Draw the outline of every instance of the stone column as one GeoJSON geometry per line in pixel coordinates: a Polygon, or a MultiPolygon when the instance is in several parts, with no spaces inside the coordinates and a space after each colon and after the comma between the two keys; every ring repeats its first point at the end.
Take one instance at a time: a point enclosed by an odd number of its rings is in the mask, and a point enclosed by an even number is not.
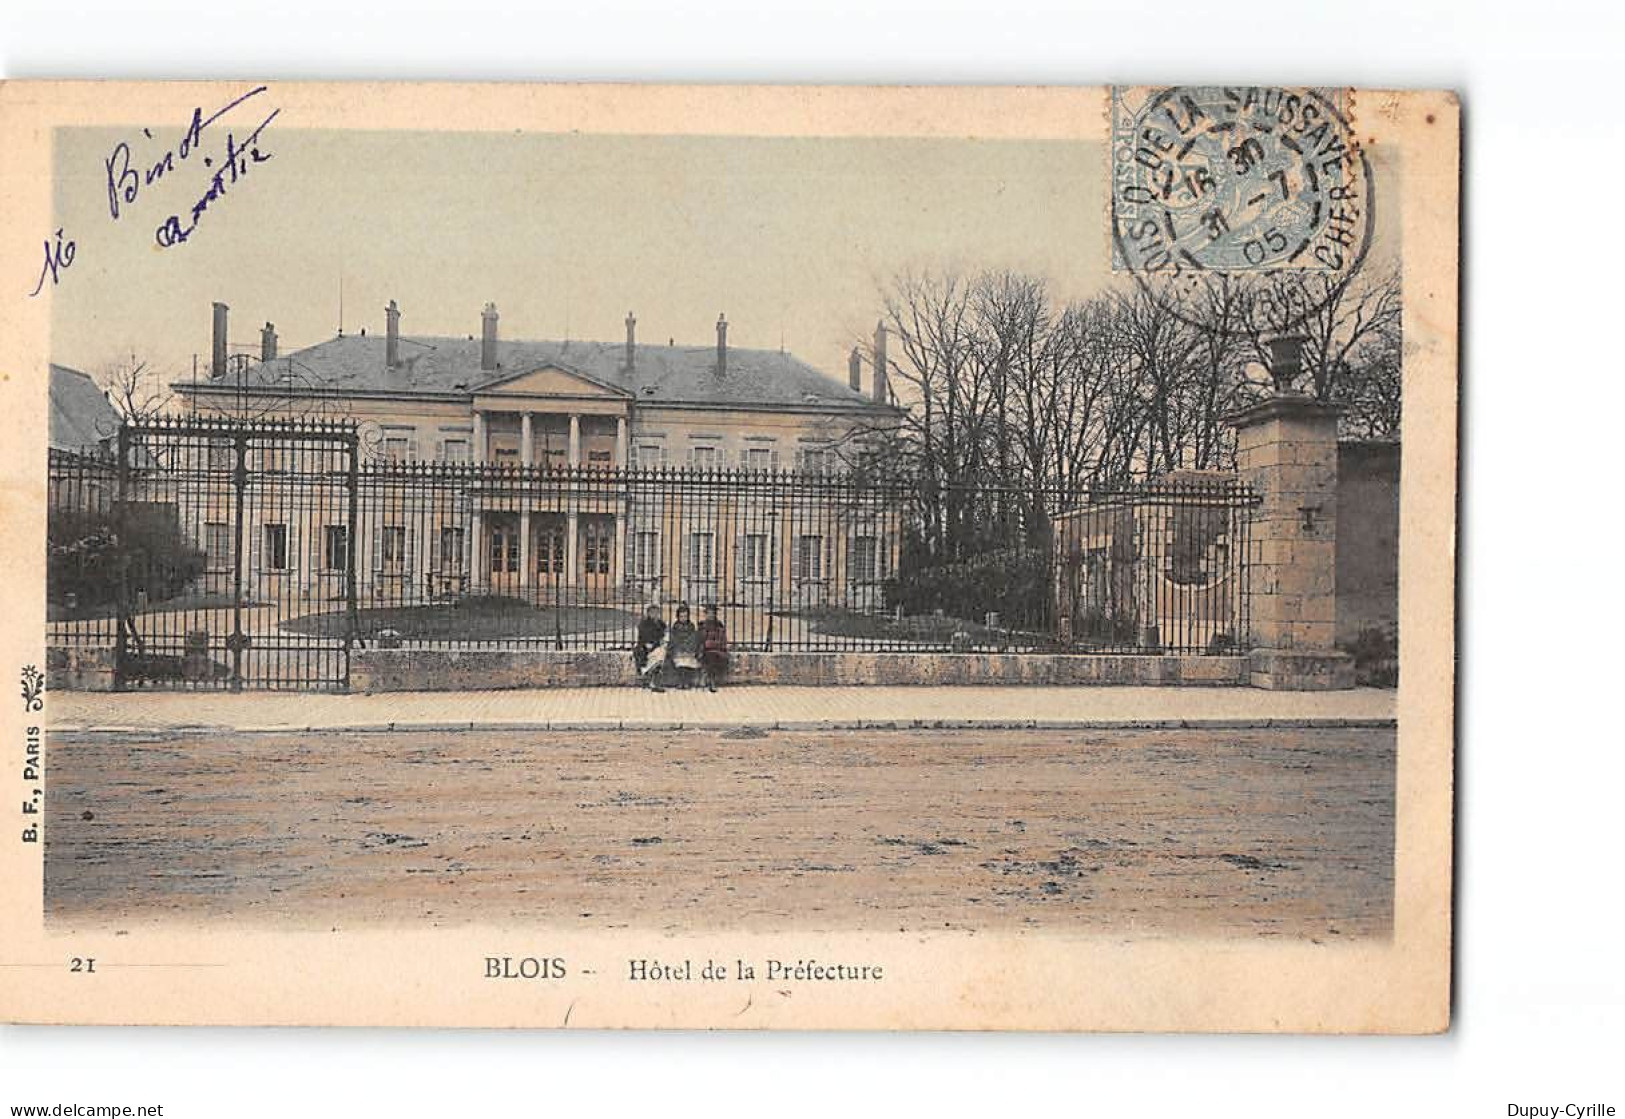
{"type": "Polygon", "coordinates": [[[571,467],[577,467],[581,465],[580,421],[580,414],[570,414],[569,422],[568,462],[571,467]]]}
{"type": "Polygon", "coordinates": [[[1253,517],[1249,562],[1249,597],[1252,644],[1250,673],[1253,686],[1277,690],[1326,690],[1353,686],[1353,660],[1334,648],[1336,605],[1337,408],[1304,396],[1280,392],[1226,418],[1237,433],[1237,461],[1239,476],[1263,498],[1253,517]]]}
{"type": "Polygon", "coordinates": [[[610,584],[617,597],[624,584],[624,561],[626,545],[626,509],[624,503],[614,519],[614,546],[611,558],[610,584]]]}
{"type": "MultiPolygon", "coordinates": [[[[487,551],[483,533],[483,516],[480,504],[482,496],[476,486],[475,491],[471,496],[470,539],[468,545],[470,562],[467,569],[472,591],[476,593],[484,593],[486,586],[485,564],[487,551]]],[[[486,416],[483,411],[476,409],[473,414],[473,461],[477,466],[488,462],[488,440],[486,416]]]]}
{"type": "Polygon", "coordinates": [[[519,520],[520,542],[520,583],[522,590],[529,591],[534,583],[534,576],[532,552],[532,513],[527,500],[521,508],[519,520]]]}
{"type": "MultiPolygon", "coordinates": [[[[614,550],[611,560],[611,585],[618,599],[626,586],[627,574],[625,561],[627,538],[627,524],[631,511],[630,499],[623,490],[615,520],[614,550]]],[[[614,461],[616,470],[629,470],[628,421],[625,415],[617,416],[615,455],[614,461]]]]}
{"type": "MultiPolygon", "coordinates": [[[[535,583],[532,552],[532,513],[528,488],[528,479],[521,479],[521,505],[519,523],[520,537],[520,584],[522,591],[529,592],[535,583]]],[[[534,445],[533,412],[526,410],[521,415],[521,466],[528,469],[534,465],[534,445]]]]}
{"type": "Polygon", "coordinates": [[[566,570],[564,584],[572,587],[577,584],[578,574],[578,515],[576,510],[572,508],[567,515],[566,554],[566,570]]]}

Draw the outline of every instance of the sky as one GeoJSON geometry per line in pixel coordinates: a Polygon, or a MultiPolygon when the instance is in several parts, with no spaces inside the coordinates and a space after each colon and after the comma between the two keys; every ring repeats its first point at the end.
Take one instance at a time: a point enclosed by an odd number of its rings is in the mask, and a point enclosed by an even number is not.
{"type": "Polygon", "coordinates": [[[189,378],[194,354],[207,366],[212,301],[229,304],[232,347],[257,350],[261,325],[275,322],[283,353],[330,338],[343,329],[383,331],[386,302],[400,303],[403,334],[478,334],[483,304],[497,303],[503,337],[620,340],[628,310],[636,312],[640,341],[713,345],[717,315],[726,312],[733,346],[786,349],[842,379],[850,346],[873,331],[886,279],[906,269],[1009,267],[1047,276],[1061,297],[1092,295],[1106,281],[1103,147],[1082,142],[951,139],[688,137],[513,133],[278,131],[274,120],[262,134],[264,161],[211,205],[185,244],[160,250],[152,238],[161,217],[188,210],[211,176],[192,159],[143,190],[115,222],[109,218],[105,158],[122,139],[155,158],[180,139],[180,129],[66,129],[57,131],[55,201],[59,223],[76,241],[76,260],[54,292],[52,352],[56,362],[91,371],[131,354],[189,378]]]}

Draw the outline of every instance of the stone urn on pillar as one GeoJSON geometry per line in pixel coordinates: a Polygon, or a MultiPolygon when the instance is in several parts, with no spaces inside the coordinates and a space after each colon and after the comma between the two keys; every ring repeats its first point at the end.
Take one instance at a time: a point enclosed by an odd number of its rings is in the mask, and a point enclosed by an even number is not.
{"type": "Polygon", "coordinates": [[[1273,389],[1271,395],[1226,417],[1237,436],[1238,475],[1263,499],[1254,514],[1248,586],[1251,638],[1250,679],[1253,686],[1281,690],[1326,690],[1353,687],[1353,660],[1335,648],[1336,566],[1337,407],[1296,391],[1305,337],[1295,333],[1266,338],[1273,389]]]}

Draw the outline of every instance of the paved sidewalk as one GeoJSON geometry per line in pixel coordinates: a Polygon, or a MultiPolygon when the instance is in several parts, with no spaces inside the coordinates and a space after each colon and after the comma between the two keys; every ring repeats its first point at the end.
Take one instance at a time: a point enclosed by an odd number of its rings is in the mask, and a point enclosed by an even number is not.
{"type": "Polygon", "coordinates": [[[173,732],[371,730],[774,728],[778,729],[1020,727],[1037,728],[1347,726],[1388,726],[1394,722],[1397,692],[1373,689],[1332,692],[1272,692],[1246,688],[1118,687],[739,687],[718,691],[672,691],[657,695],[634,687],[335,695],[292,693],[51,693],[47,698],[46,723],[52,734],[164,730],[173,732]]]}

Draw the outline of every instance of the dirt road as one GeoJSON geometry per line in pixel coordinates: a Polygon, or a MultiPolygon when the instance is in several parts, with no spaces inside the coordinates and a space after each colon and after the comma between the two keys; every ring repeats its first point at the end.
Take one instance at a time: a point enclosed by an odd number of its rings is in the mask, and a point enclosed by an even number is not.
{"type": "Polygon", "coordinates": [[[1391,925],[1395,732],[1385,729],[965,731],[371,734],[53,740],[48,746],[46,904],[53,928],[124,927],[167,919],[217,925],[319,928],[498,921],[579,928],[1068,929],[1146,937],[1196,934],[1337,937],[1386,935],[1391,925]]]}

